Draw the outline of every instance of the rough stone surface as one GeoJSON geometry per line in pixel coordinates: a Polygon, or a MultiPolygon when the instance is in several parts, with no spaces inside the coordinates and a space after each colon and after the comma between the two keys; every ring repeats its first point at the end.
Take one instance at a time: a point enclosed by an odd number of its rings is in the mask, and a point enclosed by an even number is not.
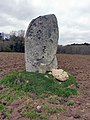
{"type": "Polygon", "coordinates": [[[62,69],[52,69],[50,74],[51,74],[57,79],[61,81],[66,81],[69,77],[67,73],[68,72],[66,72],[62,69]]]}
{"type": "Polygon", "coordinates": [[[58,42],[59,34],[57,20],[54,14],[49,14],[51,15],[40,16],[37,18],[32,20],[28,27],[25,38],[25,53],[26,67],[26,71],[30,71],[31,73],[31,71],[36,72],[34,71],[39,71],[39,66],[40,68],[41,63],[46,65],[46,70],[51,70],[53,68],[57,68],[57,63],[56,54],[58,42]]]}
{"type": "Polygon", "coordinates": [[[45,64],[41,63],[39,67],[39,73],[46,73],[46,69],[47,69],[45,64]]]}

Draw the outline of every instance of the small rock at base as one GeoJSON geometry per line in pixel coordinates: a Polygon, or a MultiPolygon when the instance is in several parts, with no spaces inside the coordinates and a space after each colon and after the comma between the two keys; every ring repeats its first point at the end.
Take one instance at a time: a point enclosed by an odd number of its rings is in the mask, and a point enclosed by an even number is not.
{"type": "Polygon", "coordinates": [[[62,69],[52,69],[51,71],[53,76],[57,79],[61,81],[66,81],[69,77],[67,72],[62,69]]]}
{"type": "Polygon", "coordinates": [[[38,105],[36,108],[36,110],[38,113],[42,112],[41,109],[42,107],[38,105]]]}

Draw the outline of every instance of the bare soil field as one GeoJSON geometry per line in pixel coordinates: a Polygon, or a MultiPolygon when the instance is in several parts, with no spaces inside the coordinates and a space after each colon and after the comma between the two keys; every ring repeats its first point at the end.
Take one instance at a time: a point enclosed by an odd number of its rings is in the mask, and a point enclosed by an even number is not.
{"type": "Polygon", "coordinates": [[[67,70],[71,73],[77,78],[78,84],[78,89],[80,93],[80,95],[78,95],[75,99],[75,97],[71,99],[74,99],[77,104],[75,104],[77,105],[70,108],[69,109],[65,115],[71,117],[69,118],[63,118],[63,120],[65,119],[66,120],[66,119],[69,120],[90,120],[90,55],[68,55],[60,54],[62,55],[57,55],[58,60],[59,68],[62,68],[67,70]]]}
{"type": "MultiPolygon", "coordinates": [[[[61,112],[57,114],[52,114],[49,119],[50,120],[90,120],[90,55],[75,55],[63,54],[59,54],[57,55],[58,63],[58,67],[64,69],[69,72],[73,74],[77,79],[78,83],[78,85],[77,87],[79,92],[78,96],[71,97],[63,99],[64,100],[60,103],[64,106],[65,110],[65,112],[61,112]],[[67,101],[71,101],[69,100],[73,100],[75,104],[71,105],[66,105],[67,101]]],[[[24,54],[22,53],[0,53],[0,79],[9,73],[16,71],[20,71],[25,70],[25,65],[24,54]]],[[[15,117],[19,115],[18,114],[16,108],[19,105],[15,106],[14,107],[13,116],[11,120],[31,120],[23,117],[21,118],[17,118],[15,117]]],[[[20,104],[24,101],[22,99],[21,103],[19,100],[20,104]]],[[[39,102],[41,101],[37,101],[35,102],[39,102]]]]}
{"type": "Polygon", "coordinates": [[[1,78],[9,73],[16,71],[25,70],[25,66],[24,55],[23,53],[5,53],[1,52],[0,55],[0,78],[1,78]]]}

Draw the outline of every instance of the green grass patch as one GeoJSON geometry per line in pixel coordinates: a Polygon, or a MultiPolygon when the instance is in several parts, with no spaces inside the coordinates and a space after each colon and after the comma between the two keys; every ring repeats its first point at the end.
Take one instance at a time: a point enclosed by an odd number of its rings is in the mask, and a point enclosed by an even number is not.
{"type": "Polygon", "coordinates": [[[62,107],[50,107],[47,105],[43,105],[42,107],[45,112],[48,113],[52,114],[61,112],[65,112],[65,109],[62,107]]]}
{"type": "Polygon", "coordinates": [[[20,114],[24,117],[26,117],[32,119],[37,119],[48,120],[48,117],[53,114],[61,112],[65,112],[65,109],[62,107],[57,106],[59,107],[51,107],[46,104],[44,105],[45,104],[41,105],[41,112],[37,112],[36,107],[35,109],[33,105],[33,107],[28,105],[26,105],[23,107],[22,107],[20,111],[22,112],[20,114]]]}
{"type": "Polygon", "coordinates": [[[0,111],[4,110],[5,108],[3,104],[0,104],[0,111]]]}
{"type": "Polygon", "coordinates": [[[39,118],[39,113],[38,113],[34,111],[30,112],[24,112],[23,111],[22,116],[33,119],[39,118]]]}
{"type": "Polygon", "coordinates": [[[0,112],[3,112],[5,114],[6,118],[9,118],[11,115],[11,110],[7,109],[3,104],[0,104],[0,112]]]}
{"type": "Polygon", "coordinates": [[[11,103],[13,100],[18,99],[22,96],[25,95],[25,92],[23,91],[14,90],[13,88],[5,88],[0,94],[0,100],[2,100],[6,102],[7,103],[11,103]]]}
{"type": "MultiPolygon", "coordinates": [[[[73,88],[68,88],[68,86],[73,85],[71,84],[77,85],[76,79],[71,75],[69,75],[69,79],[67,81],[63,82],[60,83],[60,82],[56,80],[53,76],[48,74],[49,73],[43,74],[35,72],[16,72],[11,74],[10,74],[5,77],[1,80],[0,81],[0,85],[2,85],[12,88],[12,90],[17,91],[17,93],[21,93],[21,91],[26,92],[28,92],[36,94],[38,96],[43,96],[47,94],[56,95],[63,97],[69,97],[71,95],[77,95],[77,89],[75,88],[71,89],[73,88]]],[[[9,98],[12,99],[14,98],[9,98]]]]}
{"type": "Polygon", "coordinates": [[[74,106],[75,104],[76,103],[72,100],[71,100],[67,102],[67,106],[74,106]]]}
{"type": "Polygon", "coordinates": [[[48,120],[48,115],[47,115],[43,113],[39,113],[35,111],[30,111],[32,112],[28,111],[30,112],[26,111],[24,111],[20,114],[24,117],[29,118],[35,120],[39,119],[44,120],[48,120]]]}

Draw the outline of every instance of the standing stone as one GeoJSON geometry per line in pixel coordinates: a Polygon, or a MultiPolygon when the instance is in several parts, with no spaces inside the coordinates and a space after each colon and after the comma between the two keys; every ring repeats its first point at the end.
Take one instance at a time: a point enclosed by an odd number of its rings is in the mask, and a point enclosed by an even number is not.
{"type": "Polygon", "coordinates": [[[26,67],[26,71],[32,72],[39,71],[41,64],[47,65],[46,66],[46,70],[49,71],[52,69],[56,69],[57,67],[57,63],[56,54],[58,42],[59,34],[57,20],[54,14],[49,14],[51,15],[40,16],[37,18],[32,20],[28,27],[25,38],[25,53],[26,67]]]}

